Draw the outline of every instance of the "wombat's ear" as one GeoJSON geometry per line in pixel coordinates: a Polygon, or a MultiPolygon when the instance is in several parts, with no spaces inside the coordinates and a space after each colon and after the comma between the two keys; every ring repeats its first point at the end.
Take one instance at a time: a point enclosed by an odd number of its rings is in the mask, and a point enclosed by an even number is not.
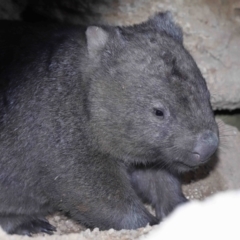
{"type": "Polygon", "coordinates": [[[153,18],[149,19],[150,23],[157,31],[162,32],[164,31],[165,32],[176,40],[181,43],[183,43],[183,33],[181,28],[175,23],[174,24],[173,18],[171,12],[168,11],[166,12],[156,14],[153,18]]]}
{"type": "Polygon", "coordinates": [[[89,26],[86,31],[87,45],[88,52],[90,56],[90,57],[94,57],[97,55],[99,51],[103,49],[106,44],[108,40],[108,34],[105,30],[100,27],[94,26],[89,26]]]}

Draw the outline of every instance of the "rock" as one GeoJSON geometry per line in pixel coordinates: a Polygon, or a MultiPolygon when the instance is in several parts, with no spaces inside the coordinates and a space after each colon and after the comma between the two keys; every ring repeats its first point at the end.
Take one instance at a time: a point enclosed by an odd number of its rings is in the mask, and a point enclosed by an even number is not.
{"type": "Polygon", "coordinates": [[[185,37],[185,45],[190,51],[196,60],[206,79],[212,96],[212,104],[214,109],[235,109],[240,108],[240,85],[239,81],[240,71],[240,50],[239,46],[240,38],[240,2],[237,0],[230,0],[222,1],[218,0],[213,3],[207,0],[184,0],[173,0],[170,5],[169,0],[151,0],[147,1],[141,0],[125,0],[119,1],[105,0],[99,1],[77,0],[71,0],[67,1],[61,0],[54,0],[18,1],[11,1],[3,0],[0,4],[1,19],[23,19],[28,21],[51,20],[49,21],[57,20],[61,22],[68,22],[76,24],[81,24],[106,23],[118,25],[134,24],[145,20],[156,12],[168,10],[172,11],[177,20],[184,29],[185,37]]]}
{"type": "Polygon", "coordinates": [[[240,191],[228,191],[230,192],[221,193],[202,202],[196,200],[183,206],[181,206],[175,211],[161,224],[153,228],[151,232],[139,238],[139,240],[156,240],[179,239],[191,240],[214,239],[228,239],[235,240],[239,239],[239,231],[240,211],[240,191]]]}
{"type": "Polygon", "coordinates": [[[21,13],[25,8],[27,5],[27,1],[29,0],[17,0],[13,1],[5,0],[1,0],[0,5],[0,19],[17,20],[21,20],[21,13]]]}

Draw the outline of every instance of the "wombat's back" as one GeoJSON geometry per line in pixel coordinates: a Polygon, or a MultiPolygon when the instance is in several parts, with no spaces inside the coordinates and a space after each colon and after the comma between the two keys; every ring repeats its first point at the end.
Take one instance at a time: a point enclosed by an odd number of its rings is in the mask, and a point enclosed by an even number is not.
{"type": "MultiPolygon", "coordinates": [[[[47,204],[47,197],[43,190],[47,186],[54,192],[53,179],[67,169],[67,163],[63,161],[63,154],[69,155],[69,148],[78,148],[72,143],[80,144],[79,151],[81,151],[82,128],[84,116],[82,108],[83,104],[81,75],[80,73],[81,55],[84,51],[84,29],[80,27],[69,27],[54,25],[49,26],[24,24],[18,22],[0,21],[0,44],[1,48],[0,55],[0,150],[1,154],[0,163],[0,186],[1,192],[0,203],[8,202],[8,208],[15,212],[21,207],[23,211],[30,212],[47,204]],[[74,128],[78,128],[73,137],[74,128]],[[76,143],[73,139],[80,139],[76,143]]],[[[6,205],[0,204],[0,212],[6,211],[6,205]]]]}

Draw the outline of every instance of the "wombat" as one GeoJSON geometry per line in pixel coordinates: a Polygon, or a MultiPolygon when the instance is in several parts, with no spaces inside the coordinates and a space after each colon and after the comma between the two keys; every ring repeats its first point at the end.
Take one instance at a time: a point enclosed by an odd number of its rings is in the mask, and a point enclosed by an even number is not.
{"type": "Polygon", "coordinates": [[[96,26],[43,25],[39,24],[34,25],[8,21],[1,21],[0,26],[0,150],[0,225],[7,232],[13,234],[30,234],[40,232],[52,233],[55,229],[45,218],[50,212],[61,211],[87,227],[105,229],[133,229],[158,223],[178,205],[186,201],[181,189],[179,174],[194,169],[207,162],[218,146],[218,129],[210,103],[210,95],[205,82],[195,62],[183,45],[183,36],[181,28],[174,23],[169,12],[157,14],[147,21],[140,24],[126,27],[96,26]],[[150,203],[156,209],[156,218],[145,209],[144,202],[150,203]]]}

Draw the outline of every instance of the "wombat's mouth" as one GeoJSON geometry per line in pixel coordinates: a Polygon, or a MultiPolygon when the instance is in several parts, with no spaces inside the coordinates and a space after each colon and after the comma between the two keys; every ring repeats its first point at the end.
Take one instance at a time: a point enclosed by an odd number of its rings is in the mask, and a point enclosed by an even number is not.
{"type": "Polygon", "coordinates": [[[191,164],[193,165],[189,164],[183,162],[177,161],[175,162],[174,163],[175,167],[178,171],[182,172],[191,171],[196,169],[205,163],[202,162],[197,163],[199,164],[191,164]]]}

